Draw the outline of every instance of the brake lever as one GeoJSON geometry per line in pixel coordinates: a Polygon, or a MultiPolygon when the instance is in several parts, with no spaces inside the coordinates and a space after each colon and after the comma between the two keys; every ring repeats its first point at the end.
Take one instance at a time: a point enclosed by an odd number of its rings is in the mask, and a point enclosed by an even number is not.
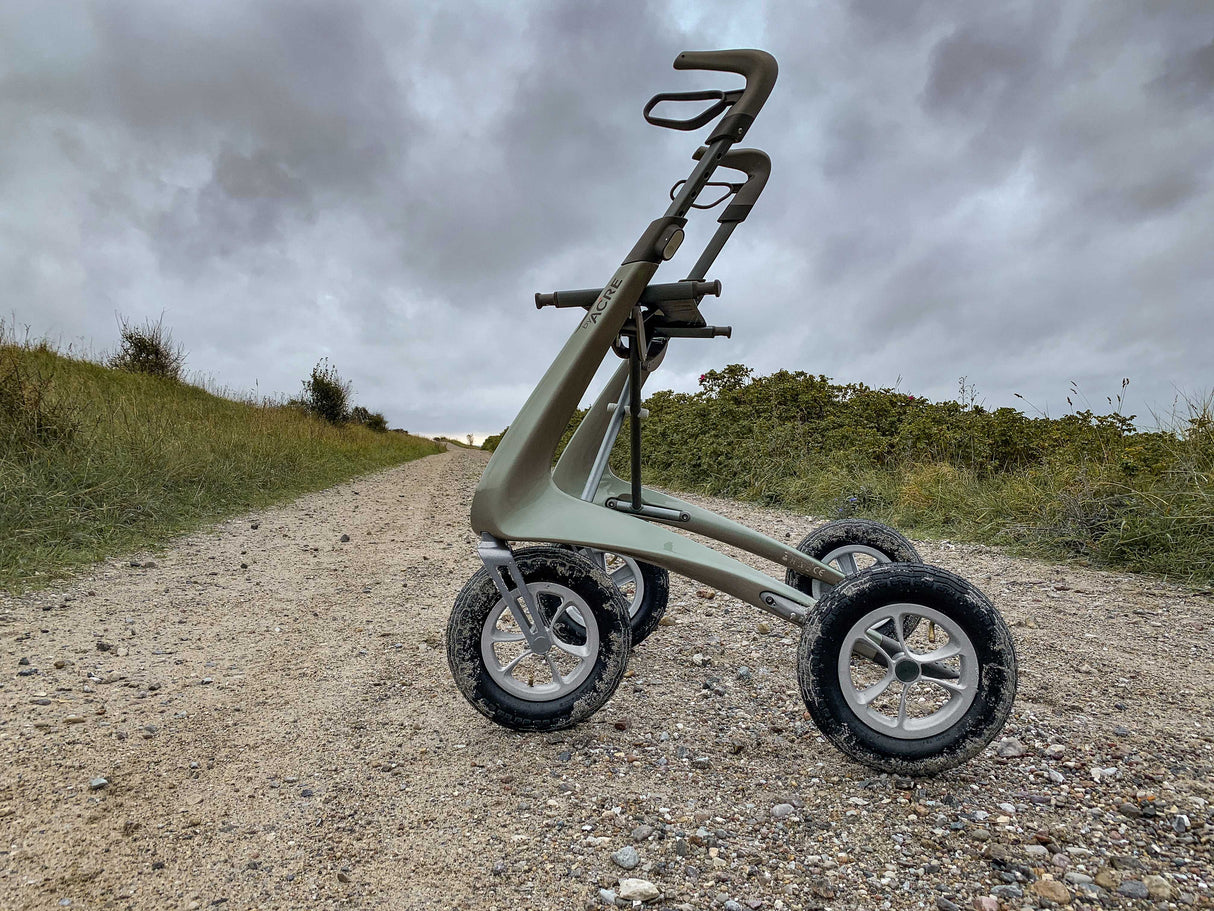
{"type": "MultiPolygon", "coordinates": [[[[706,182],[703,187],[720,187],[725,188],[725,192],[718,198],[712,202],[707,204],[692,203],[692,208],[701,209],[712,209],[740,190],[745,185],[741,183],[717,182],[706,182]]],[[[669,193],[670,199],[674,200],[680,187],[685,184],[687,180],[679,180],[672,187],[669,193]]]]}
{"type": "Polygon", "coordinates": [[[697,129],[709,123],[740,99],[743,90],[722,91],[718,90],[702,90],[698,91],[675,93],[661,93],[652,97],[643,109],[643,116],[648,123],[662,127],[685,131],[697,129]],[[693,117],[684,120],[652,116],[651,111],[662,102],[702,101],[715,100],[715,104],[693,117]]]}

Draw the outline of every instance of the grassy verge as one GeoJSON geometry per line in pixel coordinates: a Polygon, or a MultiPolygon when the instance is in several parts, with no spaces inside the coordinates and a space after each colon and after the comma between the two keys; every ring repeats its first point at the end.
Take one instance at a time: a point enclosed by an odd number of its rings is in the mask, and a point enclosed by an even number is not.
{"type": "MultiPolygon", "coordinates": [[[[1081,410],[1058,418],[1031,417],[1011,408],[986,410],[963,385],[961,401],[932,402],[894,390],[835,384],[825,377],[784,371],[758,378],[746,367],[735,365],[703,375],[698,393],[655,392],[644,402],[651,415],[645,426],[643,476],[647,484],[780,506],[830,518],[862,516],[892,524],[914,535],[1005,545],[1019,552],[1153,574],[1198,585],[1214,584],[1214,412],[1209,401],[1194,401],[1154,430],[1143,431],[1110,400],[1109,414],[1081,410]]],[[[617,473],[628,478],[627,423],[611,459],[617,473]]],[[[487,439],[485,449],[495,448],[500,436],[487,439]]]]}
{"type": "Polygon", "coordinates": [[[377,433],[358,425],[333,426],[289,406],[235,401],[175,380],[117,370],[60,355],[44,345],[21,345],[0,337],[0,587],[20,589],[49,580],[81,564],[155,543],[218,518],[283,500],[362,474],[441,451],[439,443],[398,433],[377,433]]]}

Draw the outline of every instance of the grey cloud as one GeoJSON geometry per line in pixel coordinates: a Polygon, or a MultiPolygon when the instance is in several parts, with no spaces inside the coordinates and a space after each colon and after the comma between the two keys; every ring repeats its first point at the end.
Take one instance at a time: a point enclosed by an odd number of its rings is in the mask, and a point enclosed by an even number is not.
{"type": "Polygon", "coordinates": [[[1163,97],[1186,106],[1208,106],[1214,103],[1214,40],[1210,43],[1168,61],[1163,73],[1147,86],[1163,97]]]}
{"type": "MultiPolygon", "coordinates": [[[[639,110],[652,92],[734,84],[733,77],[671,70],[677,52],[719,43],[769,47],[781,62],[780,83],[748,139],[774,158],[769,189],[713,271],[727,289],[712,318],[736,326],[733,340],[674,347],[659,380],[690,389],[704,369],[739,360],[765,371],[785,367],[880,384],[902,377],[914,394],[951,395],[962,372],[995,404],[1056,399],[1072,376],[1106,387],[1128,374],[1146,401],[1170,400],[1173,385],[1208,386],[1208,356],[1194,327],[1210,317],[1214,126],[1209,117],[1214,7],[1202,2],[1139,7],[1091,2],[855,2],[814,9],[788,2],[498,4],[267,2],[195,4],[86,3],[71,17],[41,3],[0,7],[0,267],[20,319],[57,336],[110,340],[115,309],[137,318],[162,312],[191,352],[191,365],[233,386],[291,393],[317,358],[328,355],[369,405],[413,429],[494,431],[507,423],[572,327],[571,314],[534,311],[531,292],[604,281],[688,167],[698,137],[646,127],[639,110]]],[[[698,254],[689,240],[686,255],[658,273],[668,281],[698,254]]]]}

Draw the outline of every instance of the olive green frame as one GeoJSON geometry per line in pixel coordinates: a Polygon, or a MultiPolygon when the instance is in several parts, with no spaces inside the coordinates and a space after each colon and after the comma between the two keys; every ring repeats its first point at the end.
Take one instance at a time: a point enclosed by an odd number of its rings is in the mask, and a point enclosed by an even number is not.
{"type": "MultiPolygon", "coordinates": [[[[603,506],[609,496],[626,494],[628,486],[607,471],[592,502],[577,496],[586,481],[608,420],[607,404],[619,397],[628,364],[617,370],[576,432],[555,471],[551,468],[558,443],[580,401],[658,266],[649,262],[631,262],[620,266],[531,394],[491,458],[472,498],[471,521],[474,531],[504,541],[529,541],[565,544],[627,555],[691,578],[789,620],[801,620],[814,600],[808,595],[745,564],[679,534],[658,521],[603,506]]],[[[780,542],[710,512],[654,491],[645,491],[645,503],[680,510],[689,520],[671,523],[832,583],[842,580],[842,574],[780,542]]]]}

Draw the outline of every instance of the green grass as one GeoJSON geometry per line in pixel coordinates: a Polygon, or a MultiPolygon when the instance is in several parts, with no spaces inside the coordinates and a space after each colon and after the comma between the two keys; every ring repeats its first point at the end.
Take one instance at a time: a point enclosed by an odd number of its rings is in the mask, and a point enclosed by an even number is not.
{"type": "Polygon", "coordinates": [[[0,336],[0,587],[19,590],[48,581],[88,562],[153,545],[208,522],[301,495],[356,476],[441,451],[439,443],[399,433],[376,433],[358,425],[333,426],[286,405],[236,401],[188,384],[65,357],[44,345],[17,344],[0,336]]]}
{"type": "MultiPolygon", "coordinates": [[[[739,364],[703,375],[698,393],[655,392],[645,400],[643,479],[649,485],[776,505],[828,518],[861,516],[882,521],[921,537],[998,544],[1026,554],[1152,574],[1200,586],[1214,584],[1214,411],[1209,400],[1192,400],[1152,430],[1142,430],[1109,399],[1109,414],[1081,410],[1056,418],[1029,416],[1012,408],[984,409],[962,383],[962,400],[934,402],[894,390],[833,383],[826,377],[783,371],[761,378],[739,364]]],[[[611,456],[614,470],[628,478],[628,423],[611,456]]],[[[501,435],[486,440],[485,449],[494,449],[501,435]]]]}

